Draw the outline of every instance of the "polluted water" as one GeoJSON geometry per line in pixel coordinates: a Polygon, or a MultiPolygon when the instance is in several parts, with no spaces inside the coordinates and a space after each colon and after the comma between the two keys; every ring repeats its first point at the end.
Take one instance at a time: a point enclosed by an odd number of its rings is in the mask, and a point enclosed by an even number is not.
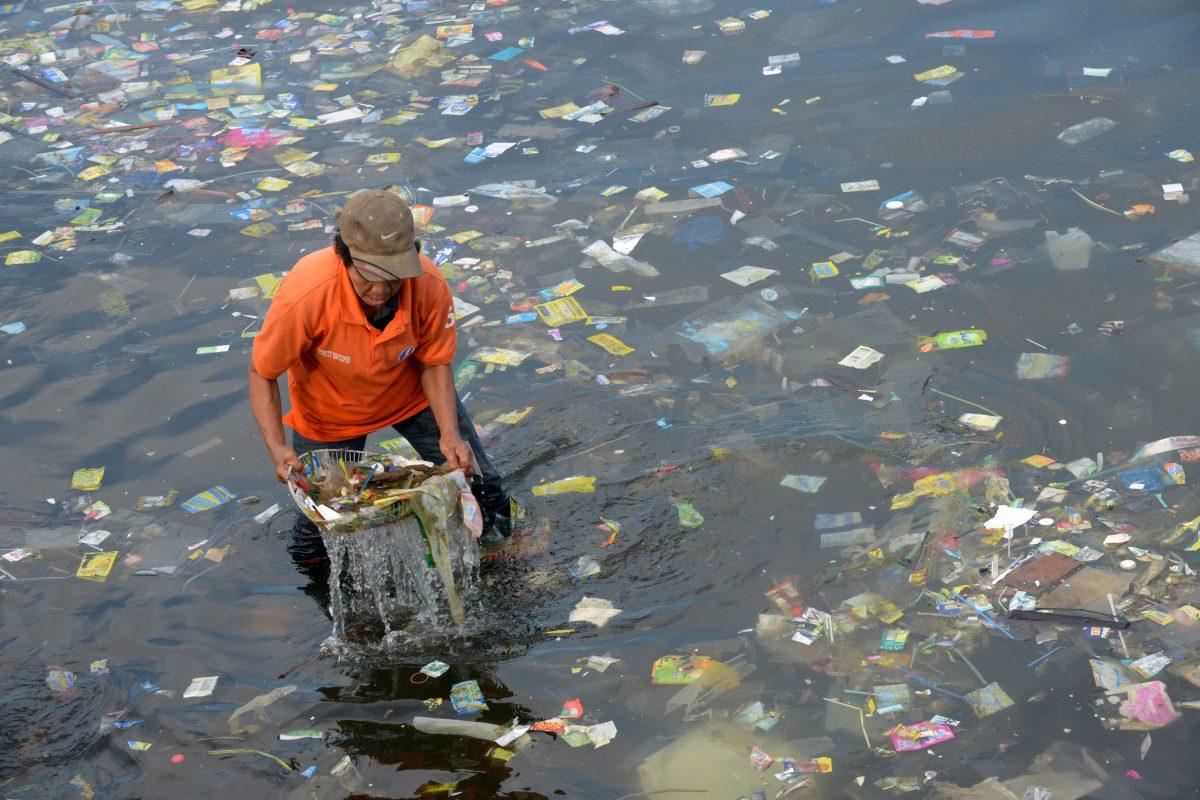
{"type": "MultiPolygon", "coordinates": [[[[725,799],[1145,800],[1195,795],[1200,772],[1189,750],[1200,723],[1200,428],[1200,231],[1195,103],[1200,9],[1186,0],[907,0],[856,2],[317,0],[54,0],[0,4],[0,297],[0,398],[0,798],[207,797],[231,788],[262,797],[725,799]],[[304,501],[277,481],[246,400],[251,349],[297,260],[329,246],[349,197],[361,188],[390,191],[411,207],[422,250],[449,284],[457,346],[451,365],[458,393],[524,517],[499,541],[466,534],[468,492],[447,473],[438,502],[394,502],[387,464],[367,514],[362,483],[323,528],[329,561],[292,564],[287,543],[304,501]]],[[[402,448],[388,427],[370,436],[346,471],[402,448]]]]}

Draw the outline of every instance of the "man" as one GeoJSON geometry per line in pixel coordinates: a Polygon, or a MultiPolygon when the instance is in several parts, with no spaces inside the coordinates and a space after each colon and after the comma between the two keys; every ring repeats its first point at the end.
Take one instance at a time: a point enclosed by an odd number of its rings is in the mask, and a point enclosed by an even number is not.
{"type": "MultiPolygon", "coordinates": [[[[390,425],[428,461],[473,473],[473,457],[479,468],[471,483],[484,515],[485,527],[507,536],[510,531],[510,500],[455,389],[451,367],[456,347],[455,317],[449,285],[431,260],[421,254],[410,209],[396,194],[364,189],[349,199],[339,218],[340,230],[329,247],[302,257],[281,284],[255,341],[248,373],[250,405],[280,482],[286,482],[289,470],[301,470],[298,454],[324,448],[364,449],[367,435],[390,425]],[[283,417],[278,377],[287,371],[291,410],[283,417]],[[290,447],[284,439],[284,423],[293,429],[290,447]]],[[[315,525],[301,514],[293,529],[289,552],[298,564],[317,563],[327,556],[315,525]]]]}

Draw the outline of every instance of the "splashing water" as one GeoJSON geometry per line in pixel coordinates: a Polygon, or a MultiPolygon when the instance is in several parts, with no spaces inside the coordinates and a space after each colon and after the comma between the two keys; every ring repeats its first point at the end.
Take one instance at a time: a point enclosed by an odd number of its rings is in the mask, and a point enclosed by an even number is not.
{"type": "Polygon", "coordinates": [[[328,644],[335,652],[344,652],[348,642],[347,629],[359,623],[380,623],[383,630],[383,644],[389,648],[406,640],[406,632],[416,631],[421,634],[458,632],[466,627],[472,611],[476,611],[480,561],[477,542],[452,514],[443,520],[422,522],[413,516],[391,524],[349,533],[322,533],[330,561],[330,611],[334,631],[328,644]]]}

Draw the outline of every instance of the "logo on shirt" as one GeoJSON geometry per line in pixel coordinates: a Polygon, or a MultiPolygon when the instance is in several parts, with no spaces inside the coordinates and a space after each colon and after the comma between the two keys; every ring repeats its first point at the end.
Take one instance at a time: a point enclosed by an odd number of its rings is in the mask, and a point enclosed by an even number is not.
{"type": "Polygon", "coordinates": [[[351,363],[351,359],[349,356],[337,353],[330,350],[318,348],[317,351],[318,355],[349,365],[351,363]]]}
{"type": "Polygon", "coordinates": [[[415,349],[415,344],[407,347],[398,354],[397,359],[398,362],[403,362],[413,353],[415,349]]]}

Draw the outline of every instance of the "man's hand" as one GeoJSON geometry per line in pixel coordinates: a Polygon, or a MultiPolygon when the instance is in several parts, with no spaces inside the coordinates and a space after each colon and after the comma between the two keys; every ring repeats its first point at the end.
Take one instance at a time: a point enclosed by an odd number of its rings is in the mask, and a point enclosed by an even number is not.
{"type": "Polygon", "coordinates": [[[441,451],[445,457],[449,466],[453,469],[461,469],[468,478],[473,474],[472,461],[472,453],[470,448],[460,435],[454,433],[450,435],[443,435],[440,440],[439,445],[441,451]]]}
{"type": "Polygon", "coordinates": [[[424,365],[417,361],[423,391],[428,401],[440,432],[439,447],[451,469],[461,469],[468,478],[473,474],[473,461],[471,449],[466,443],[459,432],[459,421],[457,415],[457,399],[453,374],[448,364],[436,365],[424,365]]]}
{"type": "Polygon", "coordinates": [[[284,446],[271,451],[271,457],[273,461],[277,479],[282,483],[287,483],[289,470],[294,471],[301,476],[305,473],[294,449],[284,446]]]}

